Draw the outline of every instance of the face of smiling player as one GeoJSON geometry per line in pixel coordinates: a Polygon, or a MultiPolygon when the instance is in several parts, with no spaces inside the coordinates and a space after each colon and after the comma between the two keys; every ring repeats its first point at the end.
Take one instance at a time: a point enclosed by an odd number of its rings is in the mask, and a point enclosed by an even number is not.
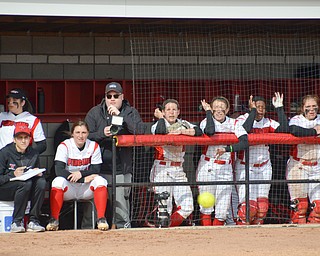
{"type": "Polygon", "coordinates": [[[258,121],[260,121],[264,116],[266,112],[266,105],[264,101],[257,101],[255,102],[256,106],[256,110],[257,110],[255,119],[258,121]]]}
{"type": "Polygon", "coordinates": [[[25,103],[25,101],[21,99],[17,99],[12,97],[9,97],[8,99],[7,97],[8,111],[13,113],[13,114],[17,115],[23,112],[23,107],[25,103]]]}
{"type": "Polygon", "coordinates": [[[77,126],[75,127],[73,133],[72,131],[72,136],[78,148],[79,148],[83,147],[86,141],[89,134],[89,132],[86,127],[87,126],[82,125],[81,126],[77,126]]]}
{"type": "Polygon", "coordinates": [[[302,110],[303,114],[306,118],[306,119],[310,120],[314,120],[317,116],[318,109],[318,105],[316,99],[309,97],[311,98],[306,98],[304,102],[303,103],[302,110]]]}
{"type": "Polygon", "coordinates": [[[229,108],[228,108],[226,103],[222,100],[217,99],[212,102],[211,106],[213,113],[213,117],[219,122],[224,122],[227,114],[229,112],[229,108]]]}

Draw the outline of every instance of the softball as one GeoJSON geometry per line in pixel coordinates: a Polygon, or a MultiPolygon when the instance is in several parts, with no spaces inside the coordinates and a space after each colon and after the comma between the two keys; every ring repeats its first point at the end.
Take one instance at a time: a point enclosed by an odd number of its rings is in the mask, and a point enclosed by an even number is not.
{"type": "Polygon", "coordinates": [[[213,195],[209,192],[204,192],[199,195],[198,194],[198,198],[197,200],[199,205],[200,205],[204,208],[208,208],[213,207],[215,203],[215,199],[214,195],[213,195]]]}

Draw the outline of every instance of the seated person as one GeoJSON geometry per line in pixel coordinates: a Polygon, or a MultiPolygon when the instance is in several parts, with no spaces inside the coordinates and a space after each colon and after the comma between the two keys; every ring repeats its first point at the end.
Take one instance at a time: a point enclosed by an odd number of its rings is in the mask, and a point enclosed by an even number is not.
{"type": "Polygon", "coordinates": [[[109,229],[109,226],[106,220],[105,215],[107,199],[107,180],[100,176],[99,175],[102,162],[100,148],[97,143],[88,139],[89,131],[88,125],[83,121],[79,121],[74,123],[71,129],[71,138],[64,141],[58,146],[55,158],[55,170],[57,177],[53,180],[50,198],[51,216],[52,217],[47,226],[46,229],[50,231],[56,231],[59,227],[59,215],[64,201],[73,200],[89,200],[93,198],[97,211],[98,219],[97,223],[98,229],[104,231],[109,229]]]}
{"type": "Polygon", "coordinates": [[[31,138],[31,132],[26,123],[18,122],[15,127],[13,141],[0,150],[0,200],[5,201],[14,201],[13,219],[11,226],[11,232],[16,233],[22,233],[26,231],[23,222],[28,200],[31,200],[30,218],[27,227],[27,232],[42,232],[46,229],[39,224],[39,217],[44,198],[46,185],[45,179],[41,173],[25,181],[10,181],[10,178],[18,177],[23,174],[27,167],[34,169],[39,168],[39,153],[29,145],[31,138]]]}

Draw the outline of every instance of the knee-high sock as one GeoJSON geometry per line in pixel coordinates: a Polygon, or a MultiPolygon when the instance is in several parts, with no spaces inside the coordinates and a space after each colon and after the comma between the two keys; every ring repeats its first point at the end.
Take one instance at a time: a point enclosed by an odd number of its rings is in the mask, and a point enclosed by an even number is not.
{"type": "Polygon", "coordinates": [[[201,225],[204,226],[210,226],[212,225],[211,214],[202,214],[201,212],[200,216],[201,220],[201,225]]]}
{"type": "Polygon", "coordinates": [[[94,190],[94,201],[97,211],[97,215],[98,219],[104,217],[105,217],[105,213],[106,209],[108,195],[107,188],[103,186],[99,187],[94,190]]]}
{"type": "Polygon", "coordinates": [[[57,188],[53,188],[51,189],[50,200],[51,216],[57,220],[59,219],[59,215],[63,204],[64,191],[61,189],[57,188]]]}
{"type": "Polygon", "coordinates": [[[174,212],[171,216],[171,220],[170,227],[173,227],[181,225],[185,218],[182,216],[176,211],[177,212],[174,212]]]}

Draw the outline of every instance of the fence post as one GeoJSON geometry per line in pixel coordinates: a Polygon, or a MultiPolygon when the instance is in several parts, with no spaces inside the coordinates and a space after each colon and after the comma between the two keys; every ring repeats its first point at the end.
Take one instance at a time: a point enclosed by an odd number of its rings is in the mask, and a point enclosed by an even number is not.
{"type": "Polygon", "coordinates": [[[113,137],[112,142],[112,224],[111,228],[114,229],[116,229],[116,213],[116,170],[117,172],[116,167],[116,139],[117,138],[113,137]]]}
{"type": "Polygon", "coordinates": [[[250,225],[250,205],[249,201],[250,199],[249,197],[250,193],[249,188],[250,190],[249,171],[249,149],[248,147],[245,151],[245,193],[246,211],[246,224],[249,225],[250,225]]]}

